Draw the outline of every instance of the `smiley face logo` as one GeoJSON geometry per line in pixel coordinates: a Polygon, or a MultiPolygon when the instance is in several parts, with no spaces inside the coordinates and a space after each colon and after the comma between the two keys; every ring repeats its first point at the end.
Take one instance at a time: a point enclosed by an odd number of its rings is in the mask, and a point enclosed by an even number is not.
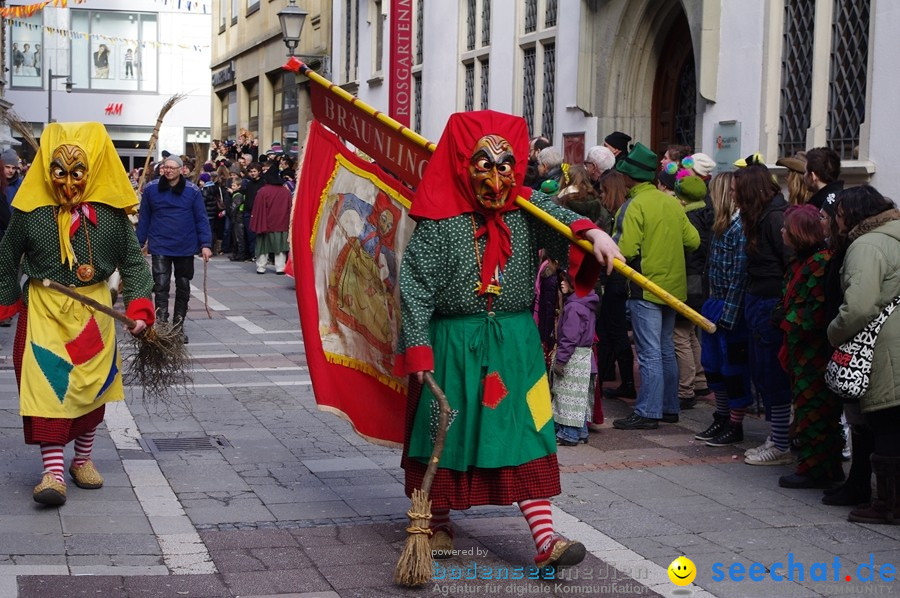
{"type": "Polygon", "coordinates": [[[668,575],[673,584],[680,586],[685,586],[693,582],[696,576],[697,570],[693,562],[684,556],[680,556],[671,563],[667,569],[668,575]]]}

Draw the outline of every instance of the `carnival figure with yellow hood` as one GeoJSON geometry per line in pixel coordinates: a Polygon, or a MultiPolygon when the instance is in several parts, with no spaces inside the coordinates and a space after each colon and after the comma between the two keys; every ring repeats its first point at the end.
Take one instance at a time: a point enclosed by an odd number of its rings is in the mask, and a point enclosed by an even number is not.
{"type": "Polygon", "coordinates": [[[127,214],[138,201],[107,132],[101,123],[50,123],[43,132],[39,151],[12,205],[14,209],[10,225],[0,245],[0,319],[19,314],[13,352],[26,443],[40,445],[44,468],[41,481],[34,489],[33,498],[39,503],[56,506],[66,503],[63,447],[74,439],[75,455],[68,472],[78,487],[90,489],[101,488],[103,480],[90,458],[95,432],[103,417],[106,402],[124,400],[120,357],[117,352],[114,320],[42,284],[44,278],[70,287],[104,305],[111,306],[111,295],[105,280],[118,268],[123,278],[126,314],[137,323],[128,331],[136,336],[155,322],[151,299],[152,279],[127,214]],[[20,261],[28,281],[19,287],[18,272],[20,261]]]}
{"type": "MultiPolygon", "coordinates": [[[[415,195],[410,214],[418,223],[404,254],[399,276],[402,322],[396,365],[397,374],[411,374],[406,437],[401,465],[405,469],[407,494],[420,487],[433,449],[438,423],[438,407],[430,388],[420,386],[425,371],[431,371],[450,402],[451,420],[436,475],[430,488],[432,549],[437,558],[453,554],[449,510],[487,504],[500,505],[518,504],[530,527],[537,550],[534,563],[540,568],[577,565],[586,555],[583,544],[555,536],[549,499],[561,492],[550,393],[539,334],[533,319],[534,283],[541,247],[560,259],[569,253],[570,272],[585,255],[580,249],[571,249],[563,236],[517,207],[515,197],[523,196],[571,228],[572,232],[593,242],[594,256],[581,265],[592,265],[595,281],[597,261],[612,269],[612,259],[621,256],[613,240],[588,220],[553,203],[549,196],[523,187],[528,151],[527,127],[523,118],[490,111],[452,114],[415,195]]],[[[577,292],[584,294],[594,285],[590,277],[574,276],[577,292]]]]}

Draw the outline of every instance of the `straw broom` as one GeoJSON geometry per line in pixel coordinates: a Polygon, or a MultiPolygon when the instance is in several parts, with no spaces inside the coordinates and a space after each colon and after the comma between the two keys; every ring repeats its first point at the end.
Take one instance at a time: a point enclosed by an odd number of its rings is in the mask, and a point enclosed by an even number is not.
{"type": "Polygon", "coordinates": [[[149,141],[148,150],[148,154],[146,158],[143,170],[144,176],[142,179],[141,189],[151,179],[147,176],[150,164],[159,134],[161,126],[166,115],[172,108],[176,104],[185,98],[186,94],[174,94],[167,100],[161,108],[159,113],[149,141]]]}
{"type": "Polygon", "coordinates": [[[430,527],[431,511],[430,488],[437,471],[439,461],[444,447],[446,435],[449,424],[450,408],[446,396],[430,372],[424,372],[424,380],[436,397],[440,408],[438,429],[431,457],[422,482],[422,487],[413,491],[411,508],[407,513],[411,525],[407,528],[408,536],[396,568],[394,578],[397,583],[409,587],[423,586],[433,578],[433,561],[429,539],[431,535],[430,527]]]}
{"type": "MultiPolygon", "coordinates": [[[[166,402],[174,388],[182,388],[192,381],[190,373],[190,360],[180,331],[170,325],[164,324],[149,328],[137,336],[131,336],[133,356],[124,375],[128,382],[140,384],[145,397],[166,402]]],[[[70,288],[49,279],[43,279],[43,285],[61,293],[132,328],[136,325],[135,320],[70,288]]]]}
{"type": "Polygon", "coordinates": [[[206,161],[202,156],[201,146],[197,141],[192,142],[192,147],[194,162],[194,169],[189,175],[192,182],[199,185],[199,178],[203,172],[203,168],[202,168],[206,161]]]}
{"type": "Polygon", "coordinates": [[[5,117],[7,123],[13,131],[22,137],[32,148],[36,153],[39,149],[39,145],[33,134],[31,126],[23,121],[21,119],[13,110],[8,110],[5,117]]]}

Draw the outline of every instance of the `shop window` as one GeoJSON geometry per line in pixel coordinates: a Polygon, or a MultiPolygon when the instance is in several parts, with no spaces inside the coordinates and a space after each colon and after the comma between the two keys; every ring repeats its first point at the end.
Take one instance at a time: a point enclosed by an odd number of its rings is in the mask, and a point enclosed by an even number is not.
{"type": "Polygon", "coordinates": [[[155,14],[102,11],[72,10],[72,30],[89,32],[89,37],[71,39],[72,78],[78,89],[92,89],[146,91],[156,91],[157,87],[157,19],[155,14]]]}
{"type": "Polygon", "coordinates": [[[10,44],[7,62],[10,78],[10,82],[13,87],[42,87],[43,44],[42,35],[42,21],[40,12],[30,17],[15,19],[28,25],[10,27],[10,44]]]}
{"type": "Polygon", "coordinates": [[[286,148],[298,140],[298,119],[299,115],[298,100],[298,87],[294,73],[287,73],[283,75],[279,73],[273,80],[273,141],[280,141],[286,148]]]}
{"type": "Polygon", "coordinates": [[[231,89],[218,94],[221,105],[221,132],[223,139],[236,139],[237,135],[237,93],[236,89],[231,89]]]}
{"type": "Polygon", "coordinates": [[[248,102],[248,129],[256,135],[259,130],[259,89],[258,78],[246,83],[248,102]]]}

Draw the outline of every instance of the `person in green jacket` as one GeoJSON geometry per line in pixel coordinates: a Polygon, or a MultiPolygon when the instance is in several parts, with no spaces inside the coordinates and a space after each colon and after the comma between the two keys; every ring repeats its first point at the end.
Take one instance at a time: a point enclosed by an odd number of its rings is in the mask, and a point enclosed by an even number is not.
{"type": "MultiPolygon", "coordinates": [[[[658,160],[656,154],[639,142],[615,168],[626,177],[627,200],[617,213],[613,237],[629,265],[682,301],[687,298],[687,288],[684,250],[694,251],[701,242],[698,232],[689,222],[683,208],[678,200],[658,190],[654,184],[658,160]]],[[[678,374],[673,339],[676,312],[659,298],[643,291],[638,285],[631,283],[627,303],[630,310],[641,381],[634,412],[626,418],[615,420],[612,425],[619,429],[656,429],[659,421],[677,423],[680,406],[678,398],[678,374]]]]}
{"type": "MultiPolygon", "coordinates": [[[[900,293],[900,214],[893,202],[868,184],[838,192],[835,218],[840,232],[847,235],[849,243],[841,271],[841,285],[844,292],[844,299],[837,315],[827,327],[828,339],[834,347],[850,340],[880,314],[900,293]]],[[[849,514],[848,521],[875,524],[897,524],[900,519],[900,315],[896,309],[886,320],[875,342],[868,389],[859,401],[859,406],[873,435],[872,470],[876,479],[876,494],[869,505],[858,507],[849,514]]]]}

